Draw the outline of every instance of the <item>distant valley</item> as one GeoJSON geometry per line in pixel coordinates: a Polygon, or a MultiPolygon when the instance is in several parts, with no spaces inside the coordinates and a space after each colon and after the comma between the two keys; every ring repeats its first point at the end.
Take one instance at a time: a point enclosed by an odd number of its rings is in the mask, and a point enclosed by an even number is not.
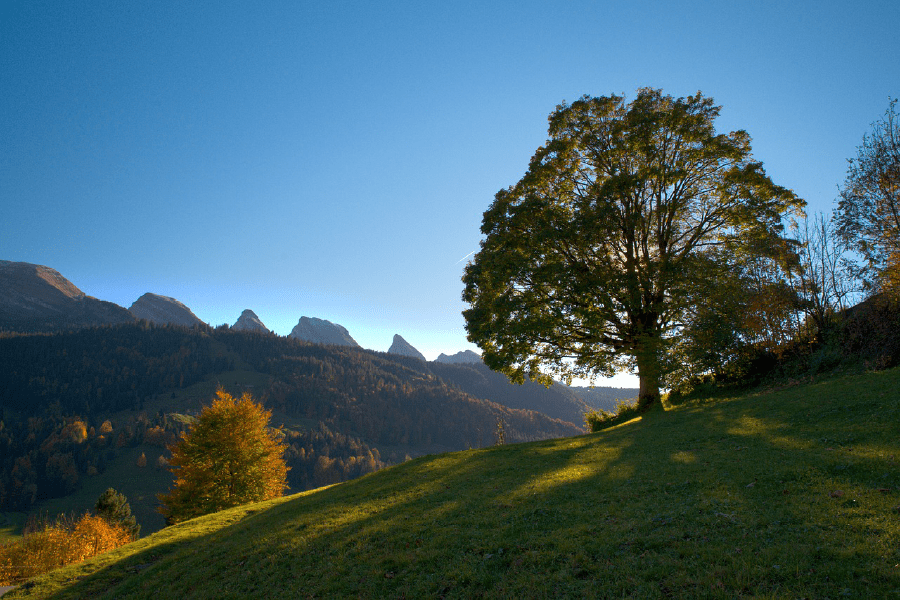
{"type": "Polygon", "coordinates": [[[496,444],[500,425],[507,443],[574,435],[583,432],[583,413],[592,408],[612,409],[616,398],[632,398],[638,390],[603,388],[587,391],[558,384],[547,388],[530,382],[518,387],[485,366],[470,350],[428,361],[397,333],[388,353],[362,349],[343,326],[313,317],[302,317],[289,336],[274,335],[251,309],[244,310],[233,326],[209,327],[177,299],[147,293],[127,309],[89,297],[50,267],[0,261],[0,453],[0,511],[86,510],[106,486],[125,492],[148,533],[163,526],[154,510],[156,494],[170,486],[165,446],[172,443],[219,386],[235,393],[249,392],[271,410],[286,436],[291,491],[298,491],[341,481],[423,454],[496,444]]]}

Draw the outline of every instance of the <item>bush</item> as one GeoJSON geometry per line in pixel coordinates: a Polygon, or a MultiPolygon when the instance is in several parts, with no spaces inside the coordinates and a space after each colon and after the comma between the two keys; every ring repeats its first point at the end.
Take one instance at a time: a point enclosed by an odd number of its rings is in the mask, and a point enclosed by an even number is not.
{"type": "Polygon", "coordinates": [[[132,540],[131,533],[120,525],[114,524],[101,517],[86,513],[79,519],[61,516],[53,523],[45,521],[30,521],[21,540],[0,546],[0,585],[14,584],[66,565],[73,564],[128,543],[132,540]]]}
{"type": "Polygon", "coordinates": [[[627,400],[616,399],[616,408],[612,412],[601,409],[597,410],[592,410],[585,413],[584,418],[587,428],[592,432],[597,432],[639,416],[641,412],[638,402],[634,400],[627,400]]]}

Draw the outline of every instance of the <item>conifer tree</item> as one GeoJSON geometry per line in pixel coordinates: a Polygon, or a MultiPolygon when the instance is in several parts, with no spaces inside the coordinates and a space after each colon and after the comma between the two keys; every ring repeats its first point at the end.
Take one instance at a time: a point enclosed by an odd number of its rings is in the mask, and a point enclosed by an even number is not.
{"type": "Polygon", "coordinates": [[[138,538],[141,527],[136,521],[136,517],[132,515],[130,506],[126,497],[112,488],[108,488],[98,499],[95,505],[95,510],[98,516],[103,518],[113,525],[121,525],[131,536],[133,540],[138,538]]]}

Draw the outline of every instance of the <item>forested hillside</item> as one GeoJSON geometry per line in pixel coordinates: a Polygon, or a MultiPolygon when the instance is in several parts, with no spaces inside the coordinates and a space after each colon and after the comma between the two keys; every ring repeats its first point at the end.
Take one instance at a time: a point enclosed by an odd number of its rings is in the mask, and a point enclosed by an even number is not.
{"type": "Polygon", "coordinates": [[[507,407],[475,396],[464,387],[433,370],[435,363],[343,346],[323,346],[283,337],[201,327],[157,326],[144,322],[45,335],[5,335],[0,338],[0,479],[0,510],[26,510],[42,499],[72,494],[87,478],[102,475],[110,464],[135,447],[155,447],[150,467],[163,468],[164,446],[174,441],[203,403],[208,403],[217,381],[252,394],[282,420],[288,446],[289,483],[293,492],[345,480],[421,454],[483,446],[496,443],[498,422],[502,422],[507,443],[579,434],[580,427],[533,411],[507,407]]]}
{"type": "Polygon", "coordinates": [[[429,364],[430,369],[441,378],[456,385],[463,391],[476,397],[489,398],[511,408],[520,408],[540,411],[549,416],[582,425],[584,413],[592,409],[614,410],[617,399],[627,400],[637,397],[638,389],[622,389],[603,387],[593,388],[583,387],[570,388],[561,384],[554,384],[548,388],[541,384],[527,381],[521,385],[510,385],[507,376],[492,370],[482,363],[460,363],[456,364],[435,362],[429,364]]]}

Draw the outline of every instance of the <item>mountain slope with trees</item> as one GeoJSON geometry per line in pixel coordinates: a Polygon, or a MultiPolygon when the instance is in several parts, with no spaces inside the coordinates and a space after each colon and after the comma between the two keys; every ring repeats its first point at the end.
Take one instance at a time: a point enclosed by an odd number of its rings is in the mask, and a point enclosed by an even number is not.
{"type": "MultiPolygon", "coordinates": [[[[39,500],[68,496],[109,469],[164,468],[165,446],[173,443],[193,415],[212,400],[218,382],[226,382],[235,395],[249,390],[266,408],[273,411],[285,435],[288,482],[294,492],[354,478],[410,456],[489,445],[497,441],[497,424],[503,422],[505,440],[515,442],[577,434],[582,428],[537,412],[517,409],[475,397],[437,375],[425,361],[345,346],[324,346],[290,338],[233,331],[227,328],[159,326],[145,321],[137,324],[85,329],[57,334],[0,336],[0,359],[5,367],[0,373],[0,506],[2,510],[31,510],[39,500]],[[148,455],[146,467],[121,465],[135,450],[148,455]]],[[[136,497],[149,494],[128,493],[137,514],[148,510],[136,497]]],[[[150,532],[162,524],[145,526],[150,532]]],[[[112,480],[105,485],[120,488],[112,480]]]]}
{"type": "Polygon", "coordinates": [[[518,408],[538,411],[548,415],[580,426],[584,424],[584,414],[594,408],[614,409],[616,399],[629,400],[637,397],[637,389],[625,389],[617,391],[613,388],[571,388],[558,383],[552,384],[549,388],[540,383],[530,381],[511,385],[507,377],[492,370],[482,363],[443,363],[435,361],[429,364],[431,371],[446,381],[451,382],[465,392],[479,398],[487,398],[511,408],[518,408]]]}

